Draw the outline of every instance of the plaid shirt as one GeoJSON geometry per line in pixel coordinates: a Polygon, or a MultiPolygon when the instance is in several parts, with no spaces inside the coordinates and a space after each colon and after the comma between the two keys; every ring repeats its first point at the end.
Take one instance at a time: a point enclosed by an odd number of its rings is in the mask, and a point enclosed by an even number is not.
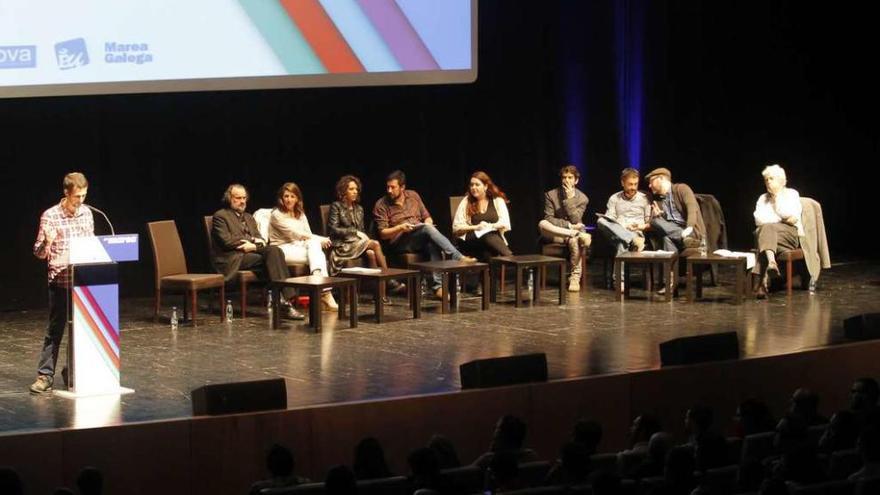
{"type": "Polygon", "coordinates": [[[44,211],[40,219],[39,230],[33,248],[34,255],[41,259],[47,259],[48,265],[48,283],[63,287],[69,287],[70,283],[69,256],[69,247],[70,239],[76,237],[86,237],[94,235],[94,222],[91,210],[82,205],[72,216],[60,203],[44,211]],[[56,234],[53,242],[47,251],[44,245],[48,231],[54,231],[56,234]]]}

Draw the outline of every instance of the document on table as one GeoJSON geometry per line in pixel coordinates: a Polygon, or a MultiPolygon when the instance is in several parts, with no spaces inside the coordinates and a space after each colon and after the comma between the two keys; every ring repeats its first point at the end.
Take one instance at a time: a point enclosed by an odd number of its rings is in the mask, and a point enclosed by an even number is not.
{"type": "Polygon", "coordinates": [[[747,269],[751,270],[755,266],[756,260],[755,254],[750,252],[737,252],[724,249],[720,249],[713,252],[715,254],[719,256],[728,257],[745,257],[747,261],[747,269]]]}
{"type": "Polygon", "coordinates": [[[382,270],[378,268],[356,267],[347,267],[340,270],[343,273],[355,273],[370,274],[374,274],[381,273],[382,270]]]}

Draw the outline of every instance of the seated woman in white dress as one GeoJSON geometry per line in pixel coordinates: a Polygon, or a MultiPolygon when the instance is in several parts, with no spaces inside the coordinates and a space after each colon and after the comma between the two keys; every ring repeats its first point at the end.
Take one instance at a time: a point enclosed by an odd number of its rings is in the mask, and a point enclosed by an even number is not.
{"type": "MultiPolygon", "coordinates": [[[[289,182],[282,185],[277,194],[277,204],[271,213],[269,224],[269,239],[270,245],[278,246],[284,254],[286,263],[309,263],[310,274],[328,277],[327,260],[324,250],[332,246],[329,238],[313,234],[304,211],[303,197],[300,188],[295,183],[289,182]]],[[[337,310],[338,306],[330,291],[324,291],[321,300],[324,310],[337,310]]]]}

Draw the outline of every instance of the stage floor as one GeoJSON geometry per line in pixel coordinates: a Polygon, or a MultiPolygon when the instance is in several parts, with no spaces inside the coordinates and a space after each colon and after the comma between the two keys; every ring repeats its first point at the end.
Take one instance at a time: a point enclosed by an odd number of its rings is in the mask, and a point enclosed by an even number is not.
{"type": "Polygon", "coordinates": [[[789,299],[782,290],[766,301],[749,300],[737,307],[729,298],[733,274],[722,269],[720,286],[706,288],[704,301],[688,304],[682,296],[671,303],[646,301],[644,292],[634,289],[632,298],[621,304],[602,285],[601,265],[594,265],[588,290],[569,295],[567,306],[556,306],[556,290],[546,290],[540,306],[515,309],[510,289],[487,312],[480,311],[477,297],[463,300],[458,314],[440,315],[438,301],[427,301],[421,320],[412,320],[402,298],[386,309],[386,323],[374,324],[372,302],[361,298],[359,327],[349,330],[347,319],[338,322],[334,313],[325,313],[323,333],[316,334],[304,325],[288,321],[284,329],[270,330],[263,308],[256,307],[247,320],[221,324],[218,316],[203,313],[198,328],[185,325],[171,332],[166,313],[160,325],[152,322],[151,299],[135,299],[122,301],[122,385],[137,392],[119,397],[70,400],[54,396],[31,396],[26,389],[33,380],[46,318],[45,310],[0,313],[0,434],[29,430],[90,427],[191,416],[190,390],[205,384],[282,377],[287,381],[289,407],[293,407],[453,391],[459,388],[458,365],[474,359],[538,352],[547,353],[550,379],[628,372],[659,367],[658,343],[676,337],[735,330],[739,335],[743,357],[789,353],[843,342],[842,319],[855,314],[880,311],[880,263],[873,261],[843,262],[824,272],[816,295],[798,289],[789,299]]]}

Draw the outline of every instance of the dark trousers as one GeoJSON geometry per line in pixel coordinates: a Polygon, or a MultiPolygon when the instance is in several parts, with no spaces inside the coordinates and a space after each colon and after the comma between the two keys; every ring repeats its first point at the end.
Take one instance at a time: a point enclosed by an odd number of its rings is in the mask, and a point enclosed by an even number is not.
{"type": "MultiPolygon", "coordinates": [[[[253,270],[259,274],[264,280],[267,279],[271,281],[283,280],[290,277],[290,272],[285,260],[283,252],[276,246],[265,246],[254,252],[244,254],[240,267],[241,270],[253,270]]],[[[285,288],[282,292],[284,298],[288,300],[294,297],[296,293],[293,288],[285,288]]]]}
{"type": "Polygon", "coordinates": [[[758,252],[756,267],[758,273],[763,274],[766,269],[766,260],[765,251],[772,251],[776,253],[792,250],[800,247],[798,232],[796,227],[785,223],[774,223],[770,224],[765,224],[757,227],[754,233],[755,237],[755,242],[758,252]]]}
{"type": "Polygon", "coordinates": [[[69,288],[50,285],[48,291],[49,320],[38,365],[38,375],[54,376],[61,343],[66,330],[69,317],[69,288]]]}
{"type": "Polygon", "coordinates": [[[513,254],[499,233],[497,231],[490,232],[478,238],[470,231],[464,240],[459,240],[458,245],[460,251],[474,257],[483,262],[487,262],[491,257],[498,256],[509,256],[513,254]]]}

